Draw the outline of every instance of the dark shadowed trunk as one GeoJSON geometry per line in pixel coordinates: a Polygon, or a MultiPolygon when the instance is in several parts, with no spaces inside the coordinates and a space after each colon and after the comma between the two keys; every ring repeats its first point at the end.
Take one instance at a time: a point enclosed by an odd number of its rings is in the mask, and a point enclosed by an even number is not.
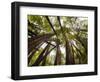
{"type": "Polygon", "coordinates": [[[60,26],[61,28],[62,33],[64,38],[66,42],[65,46],[66,52],[66,65],[71,64],[75,64],[73,53],[72,54],[71,48],[69,44],[69,42],[67,38],[68,38],[66,35],[66,34],[62,26],[60,21],[60,17],[58,16],[57,18],[60,26]]]}
{"type": "Polygon", "coordinates": [[[48,49],[49,49],[50,45],[48,44],[43,50],[35,62],[32,66],[36,66],[40,64],[40,63],[43,58],[43,56],[48,49]]]}
{"type": "Polygon", "coordinates": [[[51,22],[50,21],[49,17],[47,16],[44,17],[47,19],[47,20],[49,24],[56,36],[58,39],[58,36],[55,29],[54,28],[51,22]]]}
{"type": "Polygon", "coordinates": [[[56,52],[55,63],[53,64],[57,65],[61,65],[61,51],[59,46],[59,42],[58,41],[56,42],[57,44],[56,50],[57,48],[56,52]]]}
{"type": "Polygon", "coordinates": [[[33,40],[32,39],[28,41],[28,54],[37,46],[41,43],[46,41],[52,37],[54,35],[52,34],[48,34],[46,35],[42,35],[42,36],[37,38],[36,36],[37,39],[33,40]]]}
{"type": "Polygon", "coordinates": [[[46,51],[48,52],[44,54],[46,55],[44,55],[42,65],[44,66],[46,62],[47,55],[51,54],[50,53],[56,46],[53,47],[53,48],[48,51],[46,51]]]}
{"type": "Polygon", "coordinates": [[[66,50],[66,65],[73,64],[75,64],[74,56],[71,50],[71,48],[69,44],[69,42],[66,42],[65,48],[66,50]]]}
{"type": "Polygon", "coordinates": [[[44,44],[42,43],[40,44],[37,46],[35,46],[37,47],[33,49],[29,55],[28,53],[28,63],[29,63],[32,57],[33,57],[37,50],[39,50],[39,48],[44,44]]]}

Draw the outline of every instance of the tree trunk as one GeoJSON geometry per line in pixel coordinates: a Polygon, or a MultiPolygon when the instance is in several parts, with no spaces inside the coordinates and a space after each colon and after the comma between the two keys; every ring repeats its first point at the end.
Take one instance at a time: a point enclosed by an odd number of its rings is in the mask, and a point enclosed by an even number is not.
{"type": "Polygon", "coordinates": [[[43,56],[47,49],[48,50],[50,46],[49,44],[48,44],[41,53],[35,62],[32,66],[38,66],[43,58],[43,56]]]}
{"type": "Polygon", "coordinates": [[[36,39],[32,40],[32,39],[28,41],[28,55],[33,49],[34,48],[40,44],[41,43],[48,40],[49,39],[54,35],[52,34],[48,34],[44,35],[40,36],[42,37],[37,36],[36,39]],[[38,37],[38,38],[37,39],[37,37],[38,37]]]}
{"type": "Polygon", "coordinates": [[[39,48],[44,44],[42,43],[37,46],[36,47],[36,48],[32,50],[30,54],[28,54],[28,63],[29,63],[31,59],[39,48]]]}
{"type": "Polygon", "coordinates": [[[66,65],[71,64],[75,64],[73,53],[72,54],[71,48],[69,44],[69,42],[66,35],[64,30],[62,26],[60,21],[60,17],[58,16],[57,18],[60,26],[61,28],[62,33],[64,38],[66,42],[65,46],[66,48],[65,47],[66,51],[66,65]]]}
{"type": "Polygon", "coordinates": [[[49,17],[47,16],[44,17],[47,19],[47,20],[52,29],[58,39],[58,36],[55,29],[54,28],[51,22],[50,21],[49,17]]]}
{"type": "Polygon", "coordinates": [[[42,66],[44,66],[46,62],[47,55],[49,55],[49,54],[56,46],[53,47],[53,48],[46,52],[43,58],[42,66]]]}
{"type": "Polygon", "coordinates": [[[66,41],[65,49],[66,47],[66,65],[75,64],[74,56],[71,50],[71,48],[68,41],[67,43],[66,41]]]}
{"type": "Polygon", "coordinates": [[[57,65],[61,65],[61,51],[59,46],[59,42],[57,40],[56,44],[57,42],[57,50],[56,52],[55,63],[53,64],[57,65]]]}

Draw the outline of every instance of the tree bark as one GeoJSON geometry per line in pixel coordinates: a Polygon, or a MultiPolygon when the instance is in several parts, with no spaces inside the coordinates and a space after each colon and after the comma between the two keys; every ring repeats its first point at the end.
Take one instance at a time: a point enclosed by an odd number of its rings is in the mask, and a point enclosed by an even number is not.
{"type": "Polygon", "coordinates": [[[36,47],[36,48],[32,50],[30,54],[28,54],[28,63],[29,63],[31,59],[39,48],[44,44],[42,43],[37,46],[36,47]]]}
{"type": "Polygon", "coordinates": [[[41,53],[35,62],[32,66],[38,66],[43,58],[43,56],[47,49],[48,50],[50,46],[49,44],[48,44],[41,53]]]}
{"type": "Polygon", "coordinates": [[[66,41],[65,49],[66,47],[66,65],[75,64],[74,56],[71,50],[71,48],[68,41],[67,43],[66,41]]]}
{"type": "Polygon", "coordinates": [[[57,18],[60,26],[61,28],[62,33],[66,42],[65,46],[66,52],[66,65],[71,64],[75,64],[73,53],[72,54],[71,48],[69,44],[69,42],[65,33],[65,31],[64,31],[60,21],[60,17],[58,16],[57,18]]]}
{"type": "Polygon", "coordinates": [[[50,18],[49,20],[48,16],[45,16],[45,18],[46,18],[48,22],[55,34],[58,39],[58,36],[51,22],[50,23],[50,18]]]}
{"type": "Polygon", "coordinates": [[[42,66],[44,66],[46,62],[47,55],[49,55],[49,53],[57,46],[55,46],[46,53],[45,54],[43,58],[42,66]]]}
{"type": "Polygon", "coordinates": [[[57,65],[61,65],[61,51],[59,46],[59,42],[57,40],[56,44],[57,42],[57,50],[56,52],[55,63],[53,64],[57,65]]]}
{"type": "Polygon", "coordinates": [[[49,40],[51,36],[52,38],[53,34],[48,35],[50,34],[46,35],[45,35],[38,38],[34,40],[32,40],[32,39],[28,41],[28,55],[33,49],[34,48],[39,45],[39,44],[48,40],[48,38],[49,40]]]}

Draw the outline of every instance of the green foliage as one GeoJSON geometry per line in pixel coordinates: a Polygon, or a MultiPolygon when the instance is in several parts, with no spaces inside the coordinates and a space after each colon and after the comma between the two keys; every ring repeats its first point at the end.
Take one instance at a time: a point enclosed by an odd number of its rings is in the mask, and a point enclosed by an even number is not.
{"type": "MultiPolygon", "coordinates": [[[[68,57],[67,57],[67,53],[70,56],[69,62],[67,62],[67,63],[72,64],[71,62],[73,59],[74,61],[73,65],[74,64],[86,64],[88,63],[87,59],[88,61],[88,51],[87,47],[88,43],[87,44],[88,40],[88,19],[87,17],[83,17],[63,16],[59,17],[60,20],[58,20],[58,16],[46,16],[33,15],[29,15],[27,16],[28,20],[28,30],[32,32],[34,32],[32,33],[36,35],[34,37],[32,36],[29,38],[33,38],[34,41],[36,39],[38,41],[40,35],[46,34],[50,35],[48,34],[55,34],[50,37],[46,37],[47,38],[46,40],[42,40],[41,38],[41,42],[38,43],[44,42],[45,43],[50,44],[49,53],[47,53],[47,56],[45,56],[46,50],[43,54],[43,60],[41,56],[40,60],[41,58],[40,62],[41,61],[38,65],[39,66],[47,65],[45,66],[53,65],[56,63],[54,62],[61,61],[61,65],[65,65],[66,63],[66,61],[68,57]],[[58,54],[61,56],[59,60],[55,60],[57,53],[57,46],[59,46],[59,48],[61,52],[61,53],[58,54]],[[54,47],[55,47],[51,52],[50,50],[54,47]],[[50,22],[48,21],[49,18],[50,22]],[[50,24],[51,22],[52,26],[50,24]],[[62,46],[63,48],[63,49],[61,48],[62,46]],[[48,17],[48,19],[46,18],[48,17]],[[45,64],[44,62],[45,60],[45,64]]],[[[30,62],[29,61],[28,66],[32,66],[39,56],[42,51],[44,50],[45,46],[42,45],[42,47],[39,47],[34,54],[31,55],[33,55],[30,62]]],[[[45,39],[45,37],[41,36],[42,37],[44,38],[42,39],[45,39]]],[[[34,45],[33,43],[32,45],[34,45]]],[[[29,50],[29,47],[28,48],[29,50]]],[[[34,48],[33,49],[34,51],[34,48]]]]}
{"type": "Polygon", "coordinates": [[[39,50],[35,52],[34,56],[32,57],[30,62],[29,65],[30,66],[34,63],[39,56],[39,55],[42,51],[44,49],[39,49],[39,50]]]}

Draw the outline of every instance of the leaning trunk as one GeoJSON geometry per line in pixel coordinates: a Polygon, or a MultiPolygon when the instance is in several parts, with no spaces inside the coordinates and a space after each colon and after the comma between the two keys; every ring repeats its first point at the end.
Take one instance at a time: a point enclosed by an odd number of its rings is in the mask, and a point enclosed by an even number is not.
{"type": "Polygon", "coordinates": [[[35,62],[32,66],[38,66],[41,62],[43,60],[43,56],[48,49],[49,49],[50,45],[48,44],[41,53],[35,62]]]}

